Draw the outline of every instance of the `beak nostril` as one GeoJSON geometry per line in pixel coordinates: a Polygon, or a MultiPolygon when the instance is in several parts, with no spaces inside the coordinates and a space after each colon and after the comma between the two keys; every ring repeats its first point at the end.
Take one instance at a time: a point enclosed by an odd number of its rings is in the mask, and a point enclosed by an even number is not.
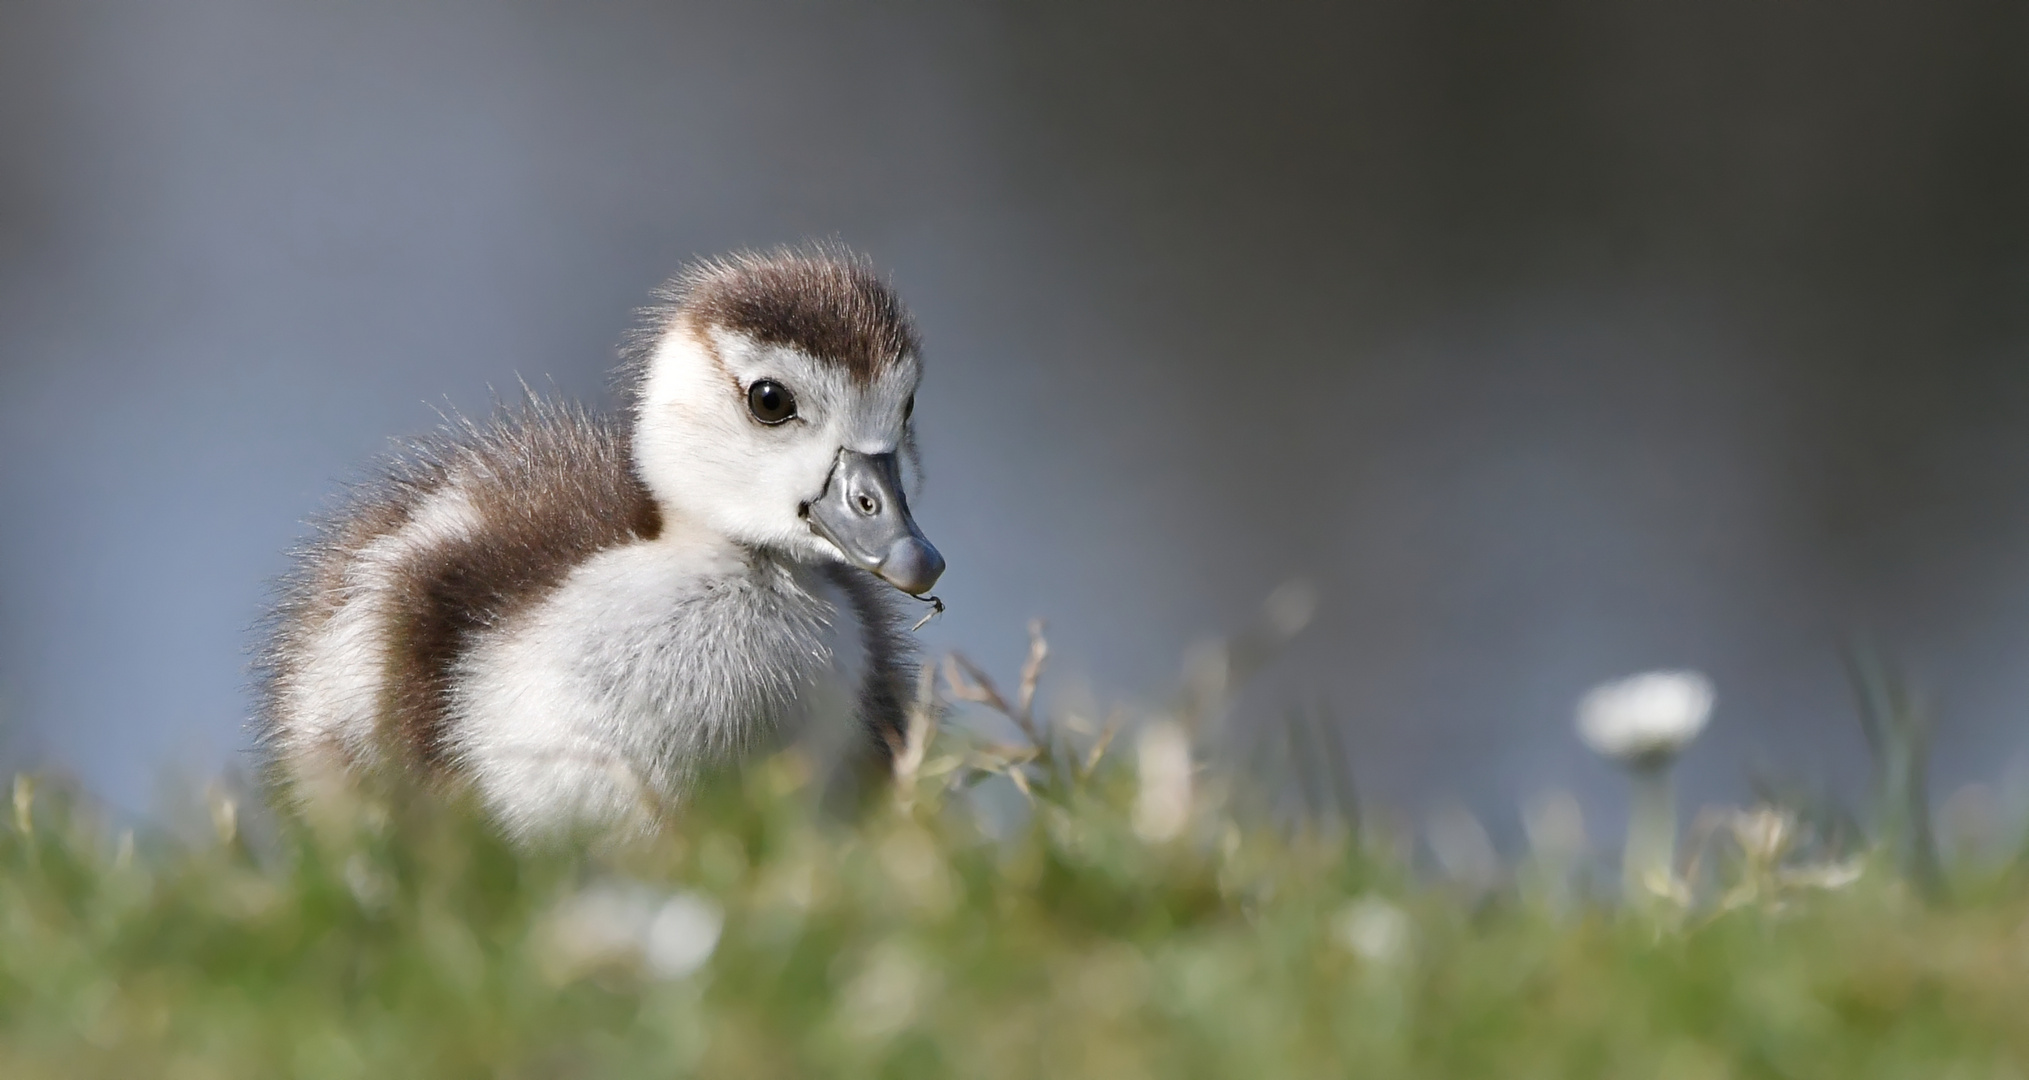
{"type": "Polygon", "coordinates": [[[945,568],[943,559],[914,526],[902,488],[897,457],[893,452],[870,455],[842,449],[820,494],[802,507],[810,530],[836,550],[830,553],[912,595],[921,595],[937,581],[945,568]]]}

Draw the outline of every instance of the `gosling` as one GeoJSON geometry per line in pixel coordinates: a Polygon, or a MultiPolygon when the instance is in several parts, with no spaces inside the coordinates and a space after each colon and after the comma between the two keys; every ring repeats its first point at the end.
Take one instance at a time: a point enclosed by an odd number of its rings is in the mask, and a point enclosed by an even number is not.
{"type": "Polygon", "coordinates": [[[915,675],[895,592],[924,597],[946,565],[913,520],[902,488],[917,465],[911,415],[922,368],[918,337],[898,298],[862,257],[839,248],[737,254],[693,266],[662,287],[623,351],[621,378],[630,407],[619,421],[534,398],[483,423],[459,422],[393,457],[315,532],[284,582],[263,659],[259,736],[283,784],[301,802],[388,768],[470,788],[507,832],[529,838],[582,830],[649,831],[706,776],[765,749],[803,740],[863,775],[891,755],[915,675]]]}

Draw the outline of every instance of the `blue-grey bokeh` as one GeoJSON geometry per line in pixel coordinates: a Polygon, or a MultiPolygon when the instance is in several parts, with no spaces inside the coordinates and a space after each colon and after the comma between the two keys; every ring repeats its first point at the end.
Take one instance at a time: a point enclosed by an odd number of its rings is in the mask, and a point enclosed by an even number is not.
{"type": "Polygon", "coordinates": [[[1752,760],[1856,786],[1867,765],[1836,651],[1851,633],[1874,633],[1930,687],[1940,715],[1939,774],[1995,781],[2022,747],[2029,676],[2029,286],[2029,8],[2002,2],[1614,5],[1385,2],[1359,5],[591,3],[12,0],[0,10],[0,700],[16,756],[59,763],[119,804],[143,806],[165,770],[207,771],[244,750],[250,632],[301,523],[394,437],[530,384],[604,405],[613,346],[652,285],[688,259],[733,247],[837,236],[887,266],[923,323],[931,370],[920,404],[928,477],[919,517],[952,564],[929,640],[1011,670],[1030,615],[1048,616],[1069,689],[1119,699],[1159,693],[1192,639],[1240,621],[1279,580],[1305,574],[1321,586],[1320,620],[1255,690],[1263,716],[1283,701],[1329,700],[1372,795],[1414,805],[1455,793],[1492,813],[1546,784],[1611,790],[1569,732],[1570,705],[1590,683],[1652,666],[1698,666],[1721,687],[1714,730],[1686,761],[1694,791],[1729,794],[1752,760]]]}

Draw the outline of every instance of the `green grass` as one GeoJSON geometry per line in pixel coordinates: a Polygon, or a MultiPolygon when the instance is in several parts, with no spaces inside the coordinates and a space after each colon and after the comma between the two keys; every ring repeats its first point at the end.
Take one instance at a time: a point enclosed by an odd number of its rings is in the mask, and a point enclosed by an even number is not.
{"type": "MultiPolygon", "coordinates": [[[[1659,899],[1625,907],[1569,893],[1562,868],[1526,862],[1474,886],[1413,873],[1387,844],[1359,843],[1343,829],[1242,811],[1217,773],[1196,776],[1187,818],[1160,824],[1143,805],[1134,745],[1094,755],[1098,737],[1039,731],[1047,749],[998,747],[950,726],[904,755],[904,780],[853,819],[821,810],[810,763],[789,755],[762,763],[686,809],[654,841],[516,851],[457,801],[365,796],[310,823],[272,820],[217,798],[199,828],[123,834],[51,783],[19,782],[10,821],[0,819],[0,1077],[948,1077],[2020,1077],[2029,1065],[2029,902],[2000,876],[1958,869],[1951,903],[1924,903],[1876,858],[1858,881],[1833,889],[1797,884],[1794,857],[1712,846],[1689,904],[1659,899]],[[1019,773],[1034,806],[995,836],[973,807],[983,789],[1023,806],[1008,774],[1019,773]]],[[[960,672],[955,696],[1025,720],[1029,687],[1012,704],[960,672]]]]}

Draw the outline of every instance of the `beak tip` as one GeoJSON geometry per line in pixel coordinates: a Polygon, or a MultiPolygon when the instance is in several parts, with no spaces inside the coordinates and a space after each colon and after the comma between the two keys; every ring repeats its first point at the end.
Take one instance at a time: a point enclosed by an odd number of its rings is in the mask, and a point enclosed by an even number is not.
{"type": "Polygon", "coordinates": [[[911,536],[897,541],[890,549],[877,571],[880,576],[904,592],[919,596],[933,587],[945,569],[945,561],[935,548],[921,538],[911,536]]]}
{"type": "Polygon", "coordinates": [[[921,596],[934,586],[946,567],[943,558],[915,527],[901,490],[898,461],[895,452],[869,455],[842,448],[820,496],[802,505],[799,511],[813,533],[831,545],[846,562],[870,572],[911,595],[921,596]]]}

